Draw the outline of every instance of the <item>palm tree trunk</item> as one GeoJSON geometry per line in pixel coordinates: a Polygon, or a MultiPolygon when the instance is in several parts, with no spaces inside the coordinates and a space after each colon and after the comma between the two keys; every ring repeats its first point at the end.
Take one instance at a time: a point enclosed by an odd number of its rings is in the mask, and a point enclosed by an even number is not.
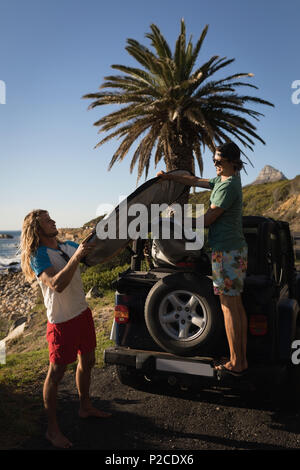
{"type": "MultiPolygon", "coordinates": [[[[169,153],[165,157],[166,169],[167,171],[178,170],[185,170],[194,173],[193,153],[191,149],[188,145],[184,145],[178,142],[176,138],[176,142],[172,142],[171,146],[169,153]]],[[[176,204],[181,206],[182,224],[184,223],[184,216],[188,214],[184,211],[184,206],[188,204],[189,201],[190,187],[186,186],[185,190],[179,198],[175,202],[176,204]]],[[[169,212],[169,216],[173,216],[175,211],[171,209],[169,212]]],[[[191,216],[191,214],[188,215],[191,216]]]]}
{"type": "MultiPolygon", "coordinates": [[[[172,145],[171,151],[165,159],[166,167],[166,171],[179,170],[185,170],[194,173],[193,153],[191,149],[188,145],[184,145],[177,142],[172,142],[171,147],[172,145]]],[[[179,199],[176,202],[182,206],[188,203],[190,191],[190,187],[186,187],[186,189],[179,199]]]]}

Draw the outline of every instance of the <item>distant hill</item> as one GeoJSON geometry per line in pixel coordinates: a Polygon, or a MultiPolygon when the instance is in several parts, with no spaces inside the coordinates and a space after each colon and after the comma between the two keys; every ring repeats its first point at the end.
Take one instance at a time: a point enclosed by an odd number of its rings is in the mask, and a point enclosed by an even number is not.
{"type": "Polygon", "coordinates": [[[102,215],[100,216],[95,218],[85,223],[82,227],[78,228],[62,228],[58,229],[59,233],[59,237],[63,240],[72,240],[78,242],[82,241],[85,237],[87,237],[96,226],[99,221],[105,216],[102,215]]]}
{"type": "Polygon", "coordinates": [[[91,220],[83,225],[83,228],[88,228],[86,229],[93,228],[97,225],[97,224],[104,216],[105,215],[100,215],[102,216],[99,216],[91,220]]]}
{"type": "Polygon", "coordinates": [[[287,179],[284,174],[280,171],[269,165],[266,165],[260,172],[258,176],[252,184],[258,184],[271,183],[283,180],[287,180],[287,179]]]}

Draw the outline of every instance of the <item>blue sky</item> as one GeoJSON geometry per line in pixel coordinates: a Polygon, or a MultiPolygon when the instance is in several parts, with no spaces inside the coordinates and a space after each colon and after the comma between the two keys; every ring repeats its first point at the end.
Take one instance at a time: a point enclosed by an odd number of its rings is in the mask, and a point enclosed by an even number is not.
{"type": "MultiPolygon", "coordinates": [[[[292,82],[300,80],[299,55],[299,25],[300,3],[296,0],[274,2],[270,0],[216,0],[212,2],[197,0],[135,0],[106,2],[99,0],[0,0],[0,79],[6,84],[6,104],[0,104],[0,230],[20,229],[25,215],[34,208],[47,208],[59,227],[77,227],[96,216],[100,204],[117,204],[121,195],[129,195],[136,187],[136,172],[129,174],[129,158],[108,172],[107,168],[117,142],[112,142],[95,150],[94,145],[101,139],[92,123],[110,111],[104,107],[88,111],[89,100],[80,99],[84,94],[97,91],[105,76],[114,73],[110,66],[117,63],[133,65],[134,61],[125,50],[126,38],[133,38],[149,46],[149,41],[145,37],[152,22],[158,26],[172,47],[179,33],[181,17],[185,19],[188,37],[192,34],[194,42],[198,39],[204,26],[209,23],[209,30],[199,58],[199,64],[216,54],[222,57],[235,58],[235,63],[222,71],[222,76],[238,72],[252,72],[255,76],[249,81],[259,87],[254,94],[274,103],[276,108],[261,106],[255,108],[266,115],[256,124],[258,133],[266,142],[265,146],[258,142],[253,152],[246,152],[255,167],[247,166],[248,175],[242,172],[242,181],[244,185],[252,182],[264,165],[269,164],[282,171],[289,179],[300,173],[299,146],[300,104],[292,104],[292,82]]],[[[204,177],[209,178],[215,175],[210,152],[204,155],[204,177]]],[[[155,176],[157,170],[152,167],[148,178],[155,176]]],[[[164,169],[163,163],[158,169],[164,169]]]]}

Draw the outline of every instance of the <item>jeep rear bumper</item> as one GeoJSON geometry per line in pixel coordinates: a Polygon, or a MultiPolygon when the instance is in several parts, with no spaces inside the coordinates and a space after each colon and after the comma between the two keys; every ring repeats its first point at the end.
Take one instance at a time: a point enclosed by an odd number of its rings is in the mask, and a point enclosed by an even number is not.
{"type": "Polygon", "coordinates": [[[118,346],[107,348],[104,352],[104,361],[106,365],[116,365],[128,367],[149,378],[157,377],[176,377],[180,381],[193,383],[199,386],[206,386],[210,387],[227,386],[244,389],[250,391],[267,386],[267,388],[277,386],[286,380],[287,363],[280,363],[252,365],[247,373],[240,377],[224,375],[214,368],[214,359],[210,357],[180,357],[169,353],[132,349],[118,346]]]}
{"type": "Polygon", "coordinates": [[[194,357],[179,357],[168,353],[133,349],[118,347],[112,347],[104,350],[104,360],[105,364],[116,365],[124,365],[146,373],[156,372],[174,374],[181,374],[203,377],[210,379],[216,379],[217,377],[212,358],[194,357]]]}

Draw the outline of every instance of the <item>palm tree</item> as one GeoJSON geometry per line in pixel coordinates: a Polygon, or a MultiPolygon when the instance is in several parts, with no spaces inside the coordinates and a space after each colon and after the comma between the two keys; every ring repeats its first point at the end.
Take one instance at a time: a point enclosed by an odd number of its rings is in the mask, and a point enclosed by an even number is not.
{"type": "Polygon", "coordinates": [[[145,35],[151,42],[154,52],[133,39],[128,39],[126,50],[143,68],[137,68],[120,65],[111,65],[113,69],[119,70],[123,74],[107,76],[98,93],[87,94],[83,97],[95,100],[90,104],[89,109],[99,106],[116,104],[123,106],[100,119],[93,124],[99,127],[99,132],[109,133],[95,147],[99,147],[114,137],[122,140],[110,162],[109,170],[116,161],[122,161],[130,149],[136,144],[130,167],[131,173],[138,162],[138,180],[144,171],[147,179],[152,153],[154,156],[155,167],[164,158],[167,171],[178,169],[194,171],[196,161],[202,175],[203,167],[202,154],[206,147],[213,152],[218,144],[236,139],[247,148],[253,150],[254,140],[258,140],[264,144],[263,139],[256,134],[256,128],[247,118],[258,119],[263,115],[255,110],[245,107],[246,103],[262,104],[272,106],[273,104],[257,97],[237,94],[236,88],[244,86],[258,89],[254,85],[240,81],[241,78],[254,76],[250,73],[237,73],[222,79],[213,79],[213,74],[235,61],[224,57],[214,56],[199,67],[195,67],[196,62],[209,26],[205,26],[197,42],[194,47],[190,38],[187,44],[185,23],[182,19],[180,33],[177,40],[173,54],[166,40],[156,25],[151,24],[151,32],[145,35]]]}

